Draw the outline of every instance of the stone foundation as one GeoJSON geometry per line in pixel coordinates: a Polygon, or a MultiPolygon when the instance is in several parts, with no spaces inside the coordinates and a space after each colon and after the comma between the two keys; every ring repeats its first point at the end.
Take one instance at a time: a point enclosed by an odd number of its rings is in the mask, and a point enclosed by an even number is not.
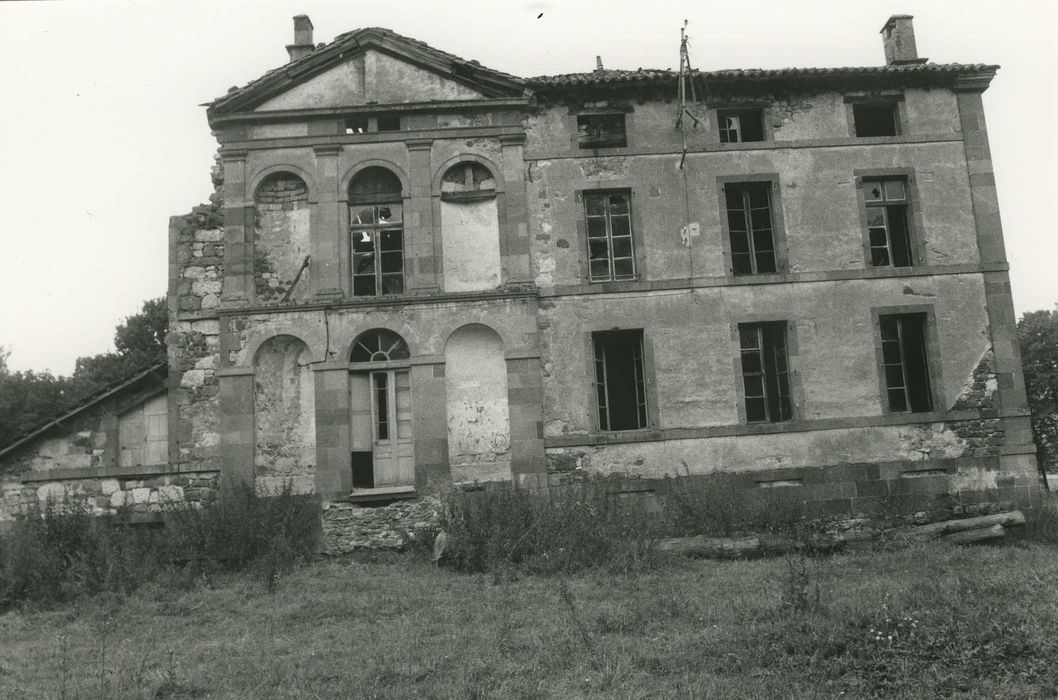
{"type": "Polygon", "coordinates": [[[398,501],[385,505],[360,504],[347,502],[324,502],[322,513],[322,543],[324,553],[331,555],[347,554],[361,549],[404,549],[413,543],[419,533],[435,531],[439,526],[441,504],[439,498],[433,497],[398,501]]]}

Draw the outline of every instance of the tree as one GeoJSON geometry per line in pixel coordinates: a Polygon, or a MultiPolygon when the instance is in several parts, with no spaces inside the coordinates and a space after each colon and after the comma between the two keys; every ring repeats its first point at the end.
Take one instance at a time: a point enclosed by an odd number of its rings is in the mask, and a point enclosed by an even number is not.
{"type": "Polygon", "coordinates": [[[1018,335],[1030,410],[1032,426],[1040,462],[1046,470],[1054,470],[1058,462],[1058,305],[1054,311],[1043,310],[1030,312],[1023,315],[1018,324],[1018,335]]]}

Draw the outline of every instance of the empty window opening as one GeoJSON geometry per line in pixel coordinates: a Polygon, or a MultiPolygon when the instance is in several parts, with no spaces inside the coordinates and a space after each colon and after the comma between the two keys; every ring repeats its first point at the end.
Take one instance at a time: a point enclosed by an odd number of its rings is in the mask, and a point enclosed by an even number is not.
{"type": "Polygon", "coordinates": [[[731,250],[732,269],[735,274],[775,273],[777,269],[772,213],[771,182],[754,182],[724,185],[731,250]]]}
{"type": "Polygon", "coordinates": [[[926,324],[928,319],[925,313],[886,315],[880,317],[880,326],[883,364],[889,409],[894,412],[927,412],[932,410],[932,402],[927,354],[926,324]]]}
{"type": "Polygon", "coordinates": [[[353,117],[346,120],[345,129],[345,134],[359,134],[368,133],[370,129],[369,118],[365,116],[363,117],[357,116],[359,117],[353,117]]]}
{"type": "Polygon", "coordinates": [[[875,103],[858,103],[852,105],[855,133],[857,137],[864,137],[895,136],[899,133],[898,128],[897,105],[893,102],[877,102],[875,103]]]}
{"type": "Polygon", "coordinates": [[[890,179],[864,180],[863,184],[870,252],[871,265],[875,267],[906,267],[914,265],[909,221],[907,187],[905,180],[901,178],[890,179]]]}
{"type": "Polygon", "coordinates": [[[466,161],[455,165],[448,169],[442,178],[441,187],[441,198],[445,201],[477,201],[494,197],[496,193],[496,180],[488,168],[476,162],[466,161]]]}
{"type": "Polygon", "coordinates": [[[626,147],[625,114],[588,114],[577,116],[578,135],[578,144],[580,148],[626,147]]]}
{"type": "Polygon", "coordinates": [[[742,375],[745,399],[746,418],[748,422],[779,422],[792,420],[792,409],[786,336],[786,321],[749,324],[739,324],[742,375]]]}
{"type": "Polygon", "coordinates": [[[381,132],[394,131],[399,131],[401,128],[401,121],[399,115],[391,114],[385,114],[377,116],[377,131],[381,132]]]}
{"type": "Polygon", "coordinates": [[[763,111],[760,107],[750,109],[736,109],[718,110],[719,135],[721,143],[757,142],[764,141],[763,111]]]}
{"type": "Polygon", "coordinates": [[[380,167],[369,167],[356,175],[350,184],[349,209],[353,296],[370,296],[400,294],[404,292],[404,249],[401,186],[400,182],[392,172],[380,167]]]}
{"type": "Polygon", "coordinates": [[[399,131],[401,127],[401,119],[399,115],[393,114],[383,114],[375,116],[359,115],[350,117],[345,120],[345,134],[363,134],[367,133],[399,131]]]}
{"type": "Polygon", "coordinates": [[[634,245],[632,236],[630,206],[631,192],[627,190],[619,192],[584,192],[590,281],[595,282],[635,279],[634,245]]]}
{"type": "Polygon", "coordinates": [[[597,395],[600,429],[608,431],[634,430],[647,428],[647,419],[643,351],[643,330],[593,332],[597,395]]]}

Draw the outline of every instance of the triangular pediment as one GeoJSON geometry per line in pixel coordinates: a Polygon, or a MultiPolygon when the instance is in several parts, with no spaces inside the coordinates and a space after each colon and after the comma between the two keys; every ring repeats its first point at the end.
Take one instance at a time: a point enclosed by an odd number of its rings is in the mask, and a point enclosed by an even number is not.
{"type": "Polygon", "coordinates": [[[384,29],[370,28],[339,36],[334,42],[267,74],[242,88],[234,89],[208,106],[210,116],[252,111],[278,111],[427,102],[471,100],[522,96],[526,93],[522,79],[489,69],[384,29]]]}

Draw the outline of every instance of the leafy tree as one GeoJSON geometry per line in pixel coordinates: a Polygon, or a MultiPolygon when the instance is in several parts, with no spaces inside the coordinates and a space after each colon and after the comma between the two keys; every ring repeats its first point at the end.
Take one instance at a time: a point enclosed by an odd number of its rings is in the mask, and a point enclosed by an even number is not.
{"type": "Polygon", "coordinates": [[[1018,335],[1030,410],[1032,415],[1031,421],[1040,461],[1045,468],[1053,471],[1058,463],[1058,305],[1055,310],[1041,310],[1024,314],[1018,324],[1018,335]]]}

